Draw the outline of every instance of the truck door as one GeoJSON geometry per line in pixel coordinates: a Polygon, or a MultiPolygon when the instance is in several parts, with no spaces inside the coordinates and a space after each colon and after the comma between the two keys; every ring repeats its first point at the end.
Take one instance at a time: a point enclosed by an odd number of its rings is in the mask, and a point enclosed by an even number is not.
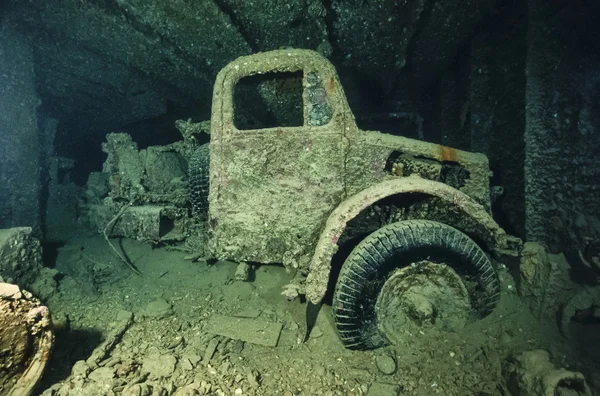
{"type": "Polygon", "coordinates": [[[346,101],[332,66],[324,59],[316,63],[324,63],[324,70],[307,61],[305,56],[287,56],[283,50],[243,58],[229,65],[217,81],[213,106],[213,124],[211,128],[211,166],[209,204],[209,222],[211,230],[211,251],[217,258],[264,263],[281,263],[294,268],[313,252],[314,245],[327,217],[344,197],[344,122],[345,112],[339,101],[341,95],[344,105],[346,101]],[[277,65],[267,72],[263,71],[264,65],[277,65]]]}

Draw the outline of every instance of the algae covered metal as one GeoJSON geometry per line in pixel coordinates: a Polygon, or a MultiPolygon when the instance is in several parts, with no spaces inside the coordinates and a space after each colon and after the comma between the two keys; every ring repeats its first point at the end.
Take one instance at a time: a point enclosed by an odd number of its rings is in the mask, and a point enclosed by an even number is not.
{"type": "MultiPolygon", "coordinates": [[[[355,122],[336,71],[329,61],[313,51],[291,49],[267,52],[239,58],[224,68],[217,77],[214,90],[211,127],[209,217],[211,250],[217,258],[264,263],[279,263],[308,272],[307,293],[310,301],[319,302],[324,294],[329,276],[330,261],[348,222],[379,201],[391,196],[406,195],[422,198],[436,198],[443,203],[442,210],[429,210],[464,232],[484,241],[490,250],[506,243],[504,233],[490,217],[489,163],[484,155],[466,152],[435,144],[377,132],[360,130],[355,122]],[[287,78],[292,75],[299,79],[301,119],[297,124],[256,128],[242,126],[236,113],[238,104],[234,99],[239,85],[252,76],[287,78]]],[[[274,97],[286,87],[284,83],[272,90],[274,97]]]]}
{"type": "Polygon", "coordinates": [[[211,124],[211,148],[209,201],[212,250],[217,257],[265,263],[283,263],[287,266],[297,267],[302,259],[308,258],[327,217],[346,196],[345,175],[346,142],[343,129],[350,114],[338,78],[330,63],[310,51],[278,51],[239,58],[220,72],[215,83],[211,124]],[[302,84],[303,120],[300,125],[252,130],[239,130],[234,121],[234,90],[241,77],[267,73],[291,73],[301,71],[302,84]]]}

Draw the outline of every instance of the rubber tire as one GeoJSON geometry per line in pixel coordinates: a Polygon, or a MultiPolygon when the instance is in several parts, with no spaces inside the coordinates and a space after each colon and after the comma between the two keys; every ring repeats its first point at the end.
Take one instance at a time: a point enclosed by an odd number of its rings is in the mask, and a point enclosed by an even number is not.
{"type": "Polygon", "coordinates": [[[189,198],[191,203],[193,215],[201,217],[207,215],[208,209],[209,177],[209,166],[210,160],[209,143],[200,146],[193,152],[190,158],[188,166],[188,174],[189,182],[188,186],[189,194],[189,198]]]}
{"type": "Polygon", "coordinates": [[[372,233],[356,246],[344,263],[338,278],[333,299],[333,314],[338,333],[345,346],[350,349],[361,350],[375,349],[389,344],[388,339],[379,331],[375,306],[379,293],[388,277],[393,270],[424,259],[449,265],[462,276],[467,275],[477,283],[476,295],[471,295],[471,302],[479,315],[484,316],[490,313],[496,305],[499,298],[500,290],[497,274],[488,257],[476,243],[461,231],[442,223],[426,220],[407,220],[388,225],[372,233]]]}

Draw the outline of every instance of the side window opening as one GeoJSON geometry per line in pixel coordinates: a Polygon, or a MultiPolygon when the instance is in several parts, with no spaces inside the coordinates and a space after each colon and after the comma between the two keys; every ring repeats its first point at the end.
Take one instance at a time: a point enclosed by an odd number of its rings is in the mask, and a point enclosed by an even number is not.
{"type": "Polygon", "coordinates": [[[295,72],[275,72],[244,77],[235,86],[233,99],[234,109],[234,126],[241,130],[257,129],[281,127],[296,127],[304,125],[303,114],[303,71],[295,72]]]}
{"type": "MultiPolygon", "coordinates": [[[[318,73],[312,72],[307,73],[306,79],[308,98],[308,125],[313,126],[320,126],[328,124],[331,120],[333,115],[333,111],[328,99],[328,93],[324,86],[324,83],[318,73]]],[[[334,80],[332,79],[327,83],[331,85],[330,90],[333,90],[334,80]]]]}

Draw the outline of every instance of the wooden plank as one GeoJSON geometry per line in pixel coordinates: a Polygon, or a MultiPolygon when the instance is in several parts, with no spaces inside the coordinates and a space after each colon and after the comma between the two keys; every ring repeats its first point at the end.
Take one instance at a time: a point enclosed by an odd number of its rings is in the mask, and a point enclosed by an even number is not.
{"type": "Polygon", "coordinates": [[[221,315],[213,315],[209,320],[207,326],[207,331],[211,333],[255,344],[272,347],[276,347],[279,339],[282,328],[282,324],[247,318],[233,317],[221,315]]]}

